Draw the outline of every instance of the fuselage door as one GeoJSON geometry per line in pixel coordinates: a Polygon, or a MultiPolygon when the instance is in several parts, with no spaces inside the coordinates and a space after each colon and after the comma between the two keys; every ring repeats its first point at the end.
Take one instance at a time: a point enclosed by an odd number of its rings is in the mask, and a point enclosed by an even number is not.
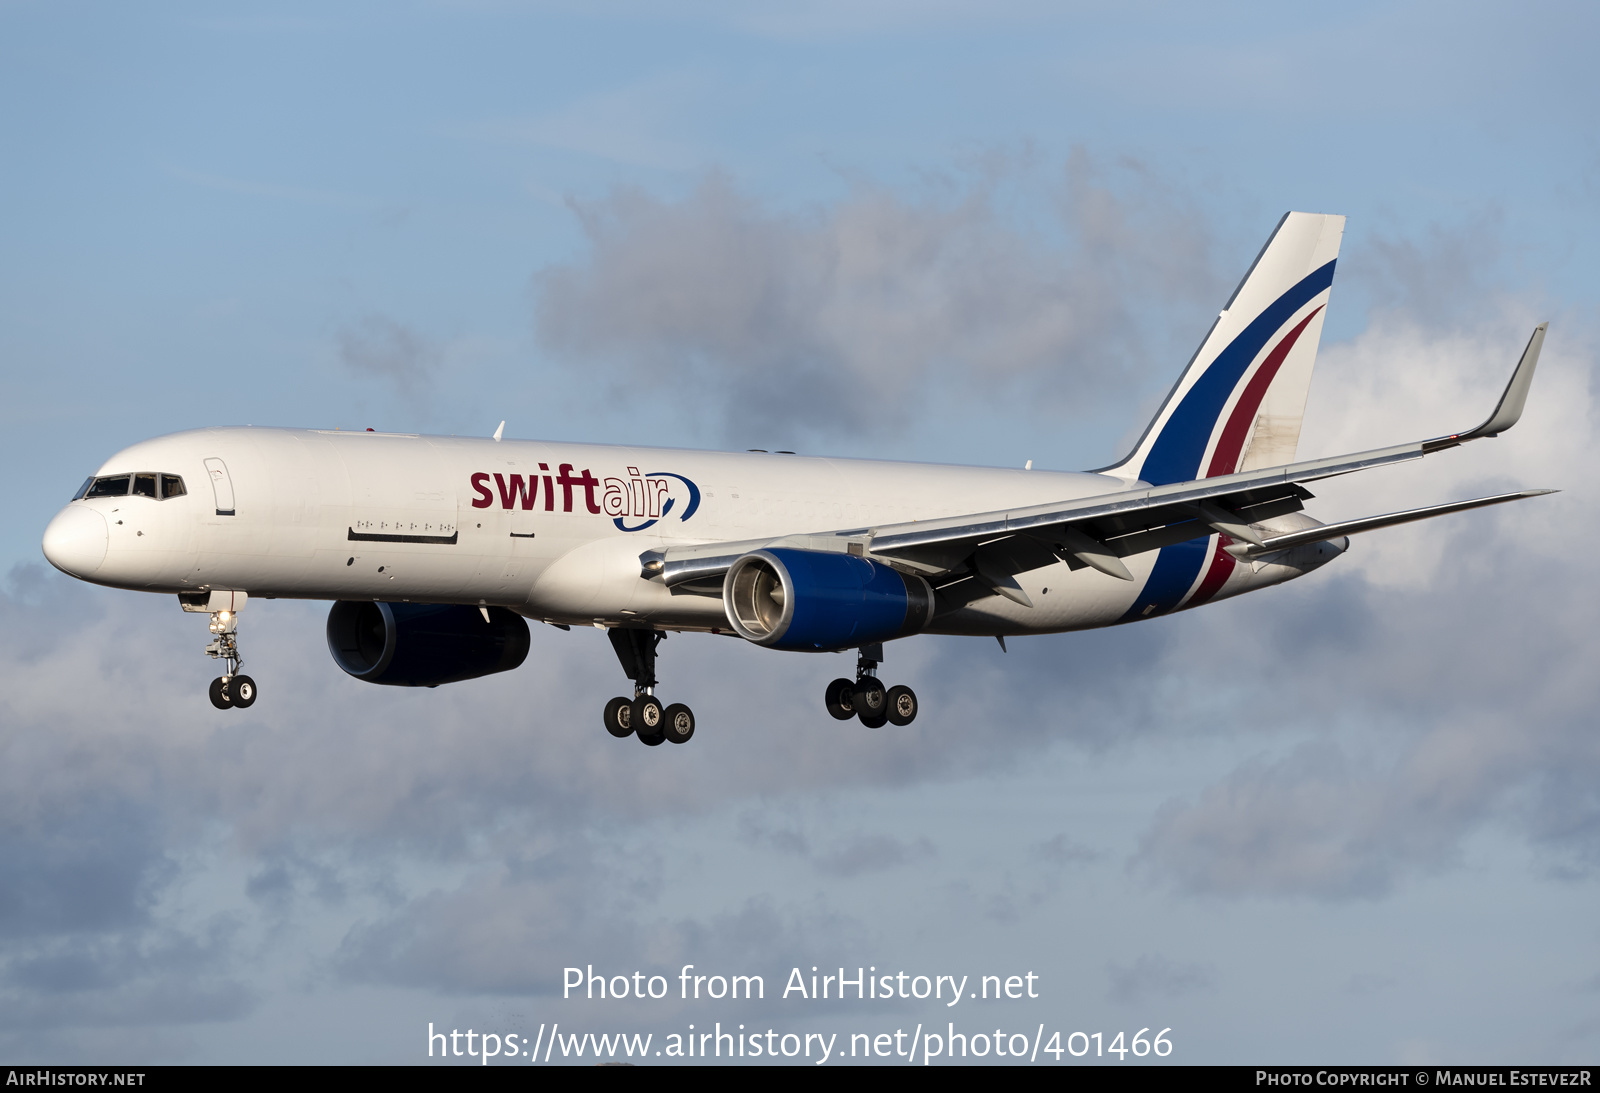
{"type": "Polygon", "coordinates": [[[235,516],[234,491],[228,471],[223,461],[219,458],[212,457],[203,460],[214,490],[216,516],[235,516]]]}

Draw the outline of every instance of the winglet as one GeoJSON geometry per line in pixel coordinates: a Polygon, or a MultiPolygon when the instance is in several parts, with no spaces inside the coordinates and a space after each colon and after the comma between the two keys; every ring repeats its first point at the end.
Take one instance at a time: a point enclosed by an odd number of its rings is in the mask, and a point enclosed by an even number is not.
{"type": "Polygon", "coordinates": [[[1423,450],[1430,451],[1484,437],[1493,437],[1515,425],[1522,414],[1548,326],[1547,322],[1536,327],[1512,376],[1498,404],[1488,419],[1480,426],[1468,432],[1427,442],[1423,450]]]}

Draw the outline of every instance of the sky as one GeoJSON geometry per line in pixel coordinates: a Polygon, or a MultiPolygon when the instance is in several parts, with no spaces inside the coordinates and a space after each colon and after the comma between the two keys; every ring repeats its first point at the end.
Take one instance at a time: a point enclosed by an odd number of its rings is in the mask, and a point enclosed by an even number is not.
{"type": "MultiPolygon", "coordinates": [[[[925,1028],[1068,1045],[1168,1029],[1174,1063],[1558,1063],[1592,1061],[1600,1038],[1600,641],[1594,568],[1600,193],[1594,10],[1583,5],[854,3],[443,3],[312,5],[0,3],[0,455],[19,473],[0,542],[0,1059],[21,1063],[427,1063],[429,1028],[521,1037],[623,1032],[665,1037],[721,1027],[839,1038],[925,1028]],[[1511,433],[1421,462],[1320,483],[1308,512],[1327,521],[1525,487],[1562,493],[1356,537],[1349,553],[1301,582],[1135,626],[1008,642],[923,636],[890,645],[882,676],[917,688],[915,725],[874,731],[826,717],[821,692],[849,659],[782,655],[729,639],[681,634],[661,646],[663,689],[696,709],[695,741],[651,750],[603,733],[599,708],[626,683],[602,635],[538,627],[519,671],[418,693],[353,681],[324,652],[325,605],[279,601],[248,607],[239,636],[262,697],[248,712],[211,708],[203,620],[158,597],[81,585],[42,561],[41,531],[86,475],[126,444],[181,428],[246,423],[510,436],[1077,469],[1113,462],[1137,434],[1285,209],[1349,216],[1299,454],[1306,459],[1463,430],[1484,419],[1535,323],[1552,324],[1525,418],[1511,433]],[[1034,998],[813,1000],[782,989],[813,969],[915,976],[1033,976],[1034,998]],[[666,980],[663,999],[563,998],[566,968],[666,980]],[[703,975],[761,975],[761,1000],[679,998],[683,965],[703,975]]],[[[1089,1051],[1064,1063],[1147,1064],[1089,1051]]]]}

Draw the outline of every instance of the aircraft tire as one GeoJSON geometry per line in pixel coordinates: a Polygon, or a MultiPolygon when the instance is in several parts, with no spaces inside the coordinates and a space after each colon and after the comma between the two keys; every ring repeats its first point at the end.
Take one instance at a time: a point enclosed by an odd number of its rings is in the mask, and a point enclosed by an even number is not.
{"type": "Polygon", "coordinates": [[[640,741],[648,746],[657,746],[665,741],[664,711],[658,700],[649,695],[644,695],[632,701],[630,719],[635,733],[640,741]]]}
{"type": "Polygon", "coordinates": [[[229,689],[229,694],[235,707],[240,708],[247,708],[253,704],[257,696],[257,688],[252,678],[246,675],[236,675],[232,680],[229,689]]]}
{"type": "Polygon", "coordinates": [[[832,681],[827,687],[825,693],[825,704],[830,715],[837,720],[847,720],[856,715],[851,699],[851,693],[854,687],[853,681],[843,678],[839,678],[832,681]]]}
{"type": "Polygon", "coordinates": [[[869,714],[864,711],[858,715],[861,722],[864,726],[870,729],[875,729],[880,728],[888,722],[888,716],[886,712],[882,711],[875,714],[869,714]]]}
{"type": "Polygon", "coordinates": [[[209,692],[210,701],[217,709],[227,709],[232,707],[233,703],[226,688],[226,683],[222,677],[218,677],[210,683],[209,692]]]}
{"type": "Polygon", "coordinates": [[[604,724],[611,736],[618,738],[624,738],[633,734],[631,715],[632,701],[623,697],[615,697],[606,704],[603,715],[604,724]]]}
{"type": "Polygon", "coordinates": [[[851,695],[851,704],[855,712],[862,717],[864,724],[867,717],[887,716],[887,693],[881,681],[871,676],[866,676],[854,683],[851,695]]]}
{"type": "Polygon", "coordinates": [[[665,708],[662,724],[666,739],[676,744],[687,743],[694,734],[696,726],[694,717],[689,707],[681,703],[675,703],[665,708]]]}
{"type": "Polygon", "coordinates": [[[916,717],[919,707],[917,697],[912,689],[903,685],[896,685],[888,690],[886,697],[886,712],[888,721],[897,726],[909,725],[916,717]]]}

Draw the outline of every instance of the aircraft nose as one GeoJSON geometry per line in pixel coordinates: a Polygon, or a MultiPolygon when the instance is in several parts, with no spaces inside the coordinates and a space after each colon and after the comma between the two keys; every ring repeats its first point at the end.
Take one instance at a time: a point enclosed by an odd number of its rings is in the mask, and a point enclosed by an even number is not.
{"type": "Polygon", "coordinates": [[[109,535],[107,522],[99,512],[81,505],[70,505],[57,514],[46,528],[42,542],[42,549],[48,561],[57,568],[71,576],[86,577],[98,570],[106,557],[109,535]]]}

